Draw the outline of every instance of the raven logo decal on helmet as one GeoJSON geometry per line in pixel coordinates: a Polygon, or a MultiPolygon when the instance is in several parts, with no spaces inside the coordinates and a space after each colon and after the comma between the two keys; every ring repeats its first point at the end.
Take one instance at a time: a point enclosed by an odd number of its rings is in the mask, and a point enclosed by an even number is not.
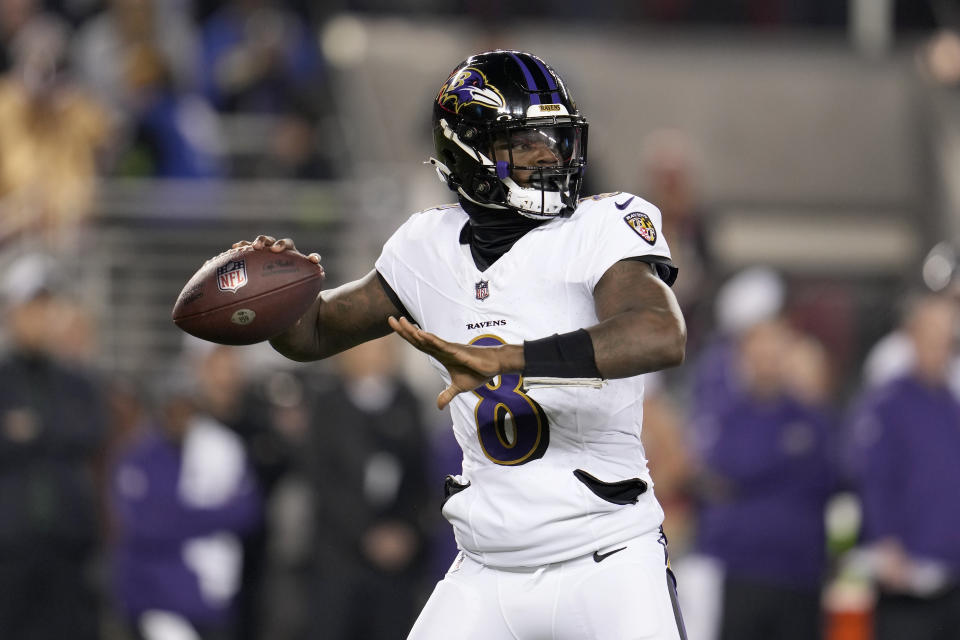
{"type": "Polygon", "coordinates": [[[499,109],[505,106],[504,97],[496,87],[489,85],[486,76],[476,68],[466,67],[455,72],[441,88],[437,100],[438,104],[445,108],[452,107],[453,113],[459,113],[463,106],[474,104],[493,109],[499,109]]]}

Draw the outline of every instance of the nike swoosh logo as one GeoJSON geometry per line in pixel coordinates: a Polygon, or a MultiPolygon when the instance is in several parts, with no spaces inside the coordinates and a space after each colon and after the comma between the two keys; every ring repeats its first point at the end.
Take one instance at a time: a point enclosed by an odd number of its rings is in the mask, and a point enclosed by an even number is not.
{"type": "Polygon", "coordinates": [[[599,563],[608,557],[623,550],[627,548],[626,546],[608,552],[604,554],[600,554],[597,550],[593,553],[593,557],[594,561],[599,563]]]}
{"type": "Polygon", "coordinates": [[[615,203],[616,208],[620,210],[623,210],[627,208],[634,198],[635,197],[632,197],[628,199],[628,200],[621,204],[617,203],[615,203]]]}

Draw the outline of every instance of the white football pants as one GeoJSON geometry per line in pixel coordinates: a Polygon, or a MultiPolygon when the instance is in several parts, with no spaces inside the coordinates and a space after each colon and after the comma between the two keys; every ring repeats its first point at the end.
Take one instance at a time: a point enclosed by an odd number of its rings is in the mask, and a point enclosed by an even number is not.
{"type": "Polygon", "coordinates": [[[686,640],[672,576],[668,574],[660,532],[652,532],[599,551],[600,561],[595,560],[595,554],[538,568],[500,569],[485,566],[459,554],[443,580],[439,582],[410,633],[407,640],[686,640]]]}

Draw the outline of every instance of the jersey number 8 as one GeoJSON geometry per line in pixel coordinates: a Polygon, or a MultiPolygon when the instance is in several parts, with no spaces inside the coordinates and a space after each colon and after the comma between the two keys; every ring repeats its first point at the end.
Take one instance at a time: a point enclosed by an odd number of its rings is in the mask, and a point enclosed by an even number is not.
{"type": "MultiPolygon", "coordinates": [[[[518,465],[543,457],[549,443],[549,424],[546,414],[540,405],[521,390],[523,379],[519,374],[505,374],[473,390],[479,399],[474,411],[479,442],[487,458],[499,465],[518,465]]],[[[481,346],[494,346],[504,344],[500,337],[485,335],[472,340],[470,344],[481,346]]]]}

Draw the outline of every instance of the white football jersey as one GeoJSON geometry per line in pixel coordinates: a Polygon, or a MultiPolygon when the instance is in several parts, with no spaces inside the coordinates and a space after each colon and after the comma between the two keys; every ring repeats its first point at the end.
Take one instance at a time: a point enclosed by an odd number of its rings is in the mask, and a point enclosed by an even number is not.
{"type": "MultiPolygon", "coordinates": [[[[600,388],[574,387],[535,388],[525,392],[520,375],[504,375],[472,392],[460,393],[450,405],[456,438],[463,451],[462,474],[455,479],[467,488],[452,495],[443,506],[444,516],[452,523],[460,549],[478,562],[495,567],[539,566],[584,555],[658,528],[664,515],[654,496],[641,439],[643,376],[608,381],[600,388]],[[649,487],[634,503],[617,504],[600,497],[574,474],[579,469],[601,481],[611,483],[640,477],[649,487]]],[[[469,216],[456,204],[414,214],[387,242],[375,266],[420,327],[448,341],[486,345],[523,342],[596,325],[593,289],[610,266],[624,258],[647,256],[670,259],[669,249],[661,231],[661,217],[658,208],[630,193],[614,193],[583,199],[571,217],[551,220],[525,234],[485,272],[478,271],[468,246],[458,241],[469,216]]],[[[448,384],[449,378],[442,364],[431,361],[448,384]]]]}

